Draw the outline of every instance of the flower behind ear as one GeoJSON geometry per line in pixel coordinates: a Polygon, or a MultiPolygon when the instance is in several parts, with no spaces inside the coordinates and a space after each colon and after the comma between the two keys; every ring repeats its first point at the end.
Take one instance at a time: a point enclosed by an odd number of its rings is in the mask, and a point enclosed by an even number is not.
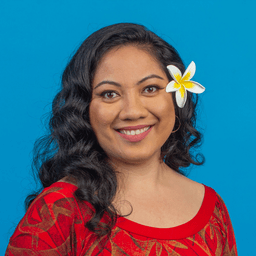
{"type": "Polygon", "coordinates": [[[194,76],[196,68],[196,67],[194,62],[192,61],[182,76],[181,72],[176,66],[172,65],[168,65],[167,68],[169,72],[173,79],[170,83],[167,84],[166,88],[166,92],[177,92],[175,93],[177,105],[181,108],[183,108],[186,102],[187,96],[187,91],[194,93],[199,94],[205,91],[205,88],[200,84],[196,82],[189,80],[194,76]]]}

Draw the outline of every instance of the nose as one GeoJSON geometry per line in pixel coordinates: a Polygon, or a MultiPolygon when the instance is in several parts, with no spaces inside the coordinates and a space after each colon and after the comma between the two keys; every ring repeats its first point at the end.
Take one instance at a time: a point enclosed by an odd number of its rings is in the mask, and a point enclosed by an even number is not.
{"type": "Polygon", "coordinates": [[[137,95],[133,94],[129,95],[126,95],[126,97],[124,97],[121,110],[119,114],[119,118],[122,120],[136,120],[141,118],[145,118],[148,114],[148,111],[144,103],[141,98],[137,95]]]}

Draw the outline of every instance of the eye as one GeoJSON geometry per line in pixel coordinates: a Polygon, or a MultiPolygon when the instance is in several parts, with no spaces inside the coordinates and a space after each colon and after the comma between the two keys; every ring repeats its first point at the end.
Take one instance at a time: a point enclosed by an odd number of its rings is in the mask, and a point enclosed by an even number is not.
{"type": "Polygon", "coordinates": [[[145,88],[144,91],[145,92],[150,94],[155,92],[160,88],[157,86],[149,86],[145,88]]]}
{"type": "Polygon", "coordinates": [[[116,97],[117,97],[118,94],[116,92],[112,91],[105,91],[101,93],[100,96],[106,99],[112,99],[116,97]]]}

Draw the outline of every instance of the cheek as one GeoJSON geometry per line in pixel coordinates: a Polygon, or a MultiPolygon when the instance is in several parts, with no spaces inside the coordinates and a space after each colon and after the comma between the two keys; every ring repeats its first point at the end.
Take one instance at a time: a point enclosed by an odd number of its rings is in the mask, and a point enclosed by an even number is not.
{"type": "Polygon", "coordinates": [[[107,106],[105,106],[97,101],[98,100],[92,100],[90,104],[89,112],[90,120],[91,125],[96,135],[100,133],[102,133],[102,129],[107,129],[114,119],[114,112],[109,110],[107,106]]]}
{"type": "Polygon", "coordinates": [[[171,132],[174,126],[175,122],[175,110],[171,94],[167,94],[160,97],[159,98],[159,99],[154,101],[152,104],[152,111],[157,118],[159,119],[161,127],[165,126],[165,130],[167,133],[171,132]]]}
{"type": "Polygon", "coordinates": [[[167,95],[167,93],[163,95],[160,97],[152,102],[152,108],[157,112],[159,117],[165,117],[169,116],[171,120],[174,115],[175,118],[175,110],[172,98],[172,96],[169,92],[167,95]]]}

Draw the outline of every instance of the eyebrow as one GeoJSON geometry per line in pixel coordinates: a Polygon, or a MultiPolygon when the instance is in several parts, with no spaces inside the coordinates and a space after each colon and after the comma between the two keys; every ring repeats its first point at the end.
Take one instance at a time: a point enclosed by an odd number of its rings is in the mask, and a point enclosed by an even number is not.
{"type": "MultiPolygon", "coordinates": [[[[113,81],[105,80],[97,84],[94,88],[95,89],[104,84],[109,84],[119,87],[121,87],[121,84],[118,83],[113,81]]],[[[153,78],[157,78],[163,80],[165,79],[157,75],[153,74],[151,75],[150,75],[146,77],[145,77],[139,81],[138,81],[136,85],[138,85],[149,79],[153,78]]]]}

